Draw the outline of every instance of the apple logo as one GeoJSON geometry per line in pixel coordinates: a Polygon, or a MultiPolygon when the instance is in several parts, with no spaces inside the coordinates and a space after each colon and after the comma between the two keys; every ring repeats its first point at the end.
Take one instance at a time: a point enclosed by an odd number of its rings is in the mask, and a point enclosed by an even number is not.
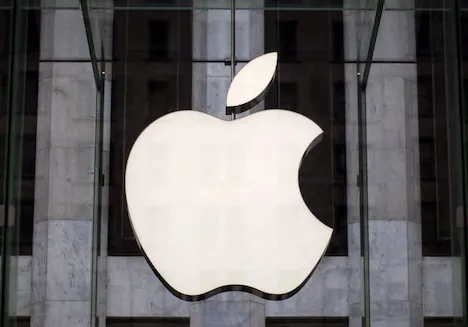
{"type": "MultiPolygon", "coordinates": [[[[297,113],[279,109],[268,109],[235,120],[225,121],[195,110],[182,110],[170,113],[154,121],[139,135],[129,154],[125,175],[126,197],[131,224],[137,241],[150,265],[161,281],[172,294],[187,301],[198,301],[225,291],[242,290],[270,300],[283,300],[293,295],[307,282],[331,240],[332,230],[313,215],[303,201],[298,182],[298,174],[303,156],[320,140],[322,129],[311,120],[297,113]]],[[[267,53],[249,62],[233,79],[227,97],[227,107],[240,113],[257,102],[273,79],[277,63],[277,53],[267,53]]]]}

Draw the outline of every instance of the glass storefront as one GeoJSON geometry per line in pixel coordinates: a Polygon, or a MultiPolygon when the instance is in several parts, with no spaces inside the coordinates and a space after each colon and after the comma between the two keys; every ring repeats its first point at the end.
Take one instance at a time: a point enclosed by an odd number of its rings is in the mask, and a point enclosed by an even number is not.
{"type": "Polygon", "coordinates": [[[464,326],[468,324],[466,283],[467,217],[466,103],[468,92],[468,0],[0,0],[0,200],[0,326],[16,327],[91,326],[283,326],[397,326],[464,326]],[[185,303],[168,292],[150,269],[133,234],[125,202],[124,171],[131,146],[146,125],[168,113],[183,109],[198,110],[227,121],[232,118],[226,111],[226,95],[233,75],[258,55],[273,51],[279,54],[277,73],[263,100],[238,118],[263,110],[279,108],[299,113],[315,121],[325,132],[320,143],[305,156],[298,176],[302,197],[315,216],[335,230],[326,253],[306,286],[289,300],[263,301],[233,292],[198,303],[185,303]]]}

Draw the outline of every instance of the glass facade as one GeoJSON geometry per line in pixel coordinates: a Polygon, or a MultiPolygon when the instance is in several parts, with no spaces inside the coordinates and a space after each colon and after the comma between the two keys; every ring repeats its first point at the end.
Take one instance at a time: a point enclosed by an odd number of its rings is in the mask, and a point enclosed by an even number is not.
{"type": "Polygon", "coordinates": [[[403,327],[468,325],[466,280],[467,222],[467,161],[468,31],[468,0],[9,0],[0,1],[0,327],[111,326],[250,326],[293,327],[332,326],[403,327]],[[275,78],[263,100],[239,118],[258,111],[279,108],[294,111],[312,119],[324,130],[323,140],[305,157],[298,176],[303,199],[314,215],[335,230],[329,248],[307,285],[291,299],[271,302],[234,292],[197,303],[185,303],[168,292],[150,269],[134,237],[125,204],[124,171],[129,150],[142,130],[158,117],[180,109],[198,110],[228,121],[225,104],[231,77],[253,58],[273,50],[280,54],[275,78]]]}

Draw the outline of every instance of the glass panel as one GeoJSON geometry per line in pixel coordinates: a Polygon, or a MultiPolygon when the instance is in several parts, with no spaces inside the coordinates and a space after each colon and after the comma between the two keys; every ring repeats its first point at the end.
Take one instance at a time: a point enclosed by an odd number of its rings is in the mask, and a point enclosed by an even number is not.
{"type": "MultiPolygon", "coordinates": [[[[368,229],[365,236],[368,240],[369,254],[369,264],[367,269],[369,294],[366,305],[369,311],[369,322],[371,326],[384,317],[391,323],[405,319],[416,325],[421,324],[428,307],[423,311],[422,303],[434,305],[439,301],[452,304],[434,311],[433,316],[450,316],[444,323],[448,326],[458,326],[463,315],[462,272],[460,264],[461,254],[457,231],[466,227],[460,226],[460,216],[464,201],[460,196],[463,188],[461,163],[460,104],[458,91],[460,82],[457,76],[456,16],[452,2],[422,1],[387,1],[381,20],[368,82],[365,91],[366,120],[362,122],[366,134],[368,206],[368,229]],[[421,287],[423,276],[432,276],[431,271],[441,271],[446,266],[450,266],[451,279],[436,280],[421,287]],[[407,277],[407,290],[399,293],[401,303],[387,295],[390,290],[396,291],[396,286],[407,277]],[[408,305],[406,310],[391,318],[389,309],[408,305]]],[[[437,319],[426,324],[436,323],[437,319]]]]}
{"type": "MultiPolygon", "coordinates": [[[[358,45],[356,33],[350,41],[344,35],[347,14],[354,13],[355,7],[343,13],[342,7],[312,1],[301,6],[286,7],[272,6],[265,8],[253,5],[248,10],[236,1],[235,26],[236,41],[234,45],[237,60],[236,71],[256,56],[271,51],[278,51],[280,56],[277,76],[265,98],[253,111],[271,108],[279,108],[296,111],[317,121],[325,131],[325,137],[306,160],[300,175],[301,190],[306,203],[320,219],[336,229],[326,256],[336,256],[330,261],[333,268],[351,251],[355,251],[354,242],[359,241],[359,199],[356,178],[358,174],[357,151],[357,118],[346,113],[346,102],[357,93],[357,88],[347,84],[345,70],[353,72],[352,79],[357,82],[355,65],[358,45]],[[354,62],[345,69],[345,55],[354,62]],[[353,229],[352,239],[348,240],[349,223],[353,229]],[[347,244],[353,244],[352,250],[347,244]]],[[[129,151],[139,133],[154,120],[171,111],[188,108],[203,111],[223,119],[230,119],[225,114],[225,99],[231,78],[230,66],[232,22],[229,2],[225,2],[222,8],[208,9],[198,2],[194,3],[194,10],[148,7],[150,2],[138,6],[131,2],[128,8],[116,7],[113,13],[115,21],[112,60],[112,112],[110,146],[109,191],[109,255],[123,262],[131,255],[141,255],[128,220],[124,191],[124,169],[129,151]]],[[[353,308],[362,305],[361,293],[358,289],[352,301],[353,308]]],[[[360,285],[360,274],[353,270],[353,284],[360,285]]],[[[128,305],[134,306],[137,296],[129,295],[128,305]]],[[[359,270],[361,260],[358,252],[353,258],[359,270]]],[[[362,313],[356,312],[354,320],[362,320],[362,313]]],[[[146,298],[147,289],[141,291],[146,298]]],[[[130,281],[120,281],[128,286],[130,281]]]]}
{"type": "MultiPolygon", "coordinates": [[[[81,9],[77,1],[64,1],[55,7],[47,6],[43,1],[18,1],[7,19],[0,19],[0,74],[5,77],[1,82],[6,93],[0,95],[2,115],[2,137],[6,140],[0,153],[3,211],[9,210],[10,223],[9,230],[1,233],[9,238],[2,238],[2,243],[7,245],[2,254],[2,260],[8,259],[6,267],[3,262],[2,289],[2,326],[29,326],[29,320],[23,317],[30,315],[32,324],[37,326],[66,325],[70,316],[70,308],[76,303],[88,303],[92,300],[93,240],[95,168],[97,161],[95,153],[99,140],[96,136],[96,117],[98,112],[96,104],[97,85],[93,68],[81,9]],[[13,35],[10,51],[4,52],[4,26],[9,21],[16,24],[7,28],[13,35]],[[8,66],[4,62],[5,58],[9,59],[8,66]],[[5,98],[10,100],[4,105],[5,98]]],[[[90,321],[91,305],[73,307],[73,313],[79,321],[90,321]]]]}
{"type": "Polygon", "coordinates": [[[0,324],[7,326],[24,326],[25,321],[21,316],[26,314],[22,303],[23,299],[17,294],[25,280],[19,275],[30,262],[24,255],[31,255],[32,248],[35,177],[35,143],[37,108],[37,91],[39,47],[37,27],[38,25],[37,16],[24,10],[19,5],[7,12],[0,10],[4,19],[0,25],[1,44],[0,49],[0,77],[2,81],[1,108],[1,149],[0,160],[2,168],[0,174],[2,187],[1,196],[2,200],[1,208],[2,242],[3,246],[2,257],[2,295],[0,324]]]}

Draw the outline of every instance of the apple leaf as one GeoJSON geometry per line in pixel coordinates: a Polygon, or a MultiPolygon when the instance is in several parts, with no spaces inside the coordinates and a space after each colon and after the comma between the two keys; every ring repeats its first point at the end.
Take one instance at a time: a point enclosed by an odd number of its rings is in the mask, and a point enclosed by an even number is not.
{"type": "Polygon", "coordinates": [[[265,93],[275,74],[277,63],[277,52],[272,52],[260,56],[247,63],[235,76],[228,91],[227,98],[227,108],[231,108],[231,111],[242,112],[249,109],[259,102],[265,93]]]}

